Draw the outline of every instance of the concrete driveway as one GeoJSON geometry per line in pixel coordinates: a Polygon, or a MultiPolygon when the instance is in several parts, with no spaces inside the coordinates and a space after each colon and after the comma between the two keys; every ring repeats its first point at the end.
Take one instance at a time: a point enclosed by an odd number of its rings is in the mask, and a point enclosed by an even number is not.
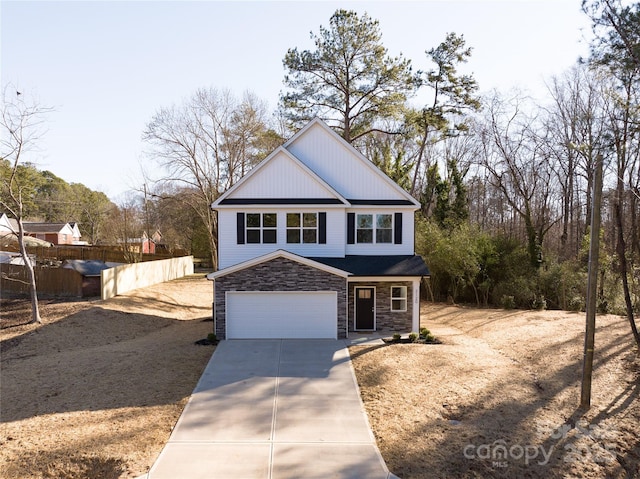
{"type": "Polygon", "coordinates": [[[297,340],[223,340],[216,349],[165,447],[149,473],[149,479],[195,479],[227,478],[250,479],[323,478],[384,479],[391,477],[375,443],[359,394],[357,384],[345,342],[333,340],[297,340]]]}

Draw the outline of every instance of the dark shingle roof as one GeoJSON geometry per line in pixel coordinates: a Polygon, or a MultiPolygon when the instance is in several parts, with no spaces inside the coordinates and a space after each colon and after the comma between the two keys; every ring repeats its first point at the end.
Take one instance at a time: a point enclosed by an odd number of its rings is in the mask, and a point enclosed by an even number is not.
{"type": "Polygon", "coordinates": [[[219,205],[282,205],[293,204],[297,205],[302,204],[316,205],[327,204],[339,204],[343,206],[344,202],[338,199],[330,198],[228,198],[221,201],[219,205]]]}
{"type": "Polygon", "coordinates": [[[105,263],[105,262],[98,260],[65,260],[62,267],[65,268],[74,270],[86,277],[93,276],[100,276],[102,270],[108,269],[114,266],[105,263]]]}
{"type": "Polygon", "coordinates": [[[367,255],[363,256],[355,255],[348,255],[344,257],[312,257],[308,259],[352,273],[355,276],[430,276],[430,272],[422,257],[418,255],[389,255],[381,256],[367,255]]]}
{"type": "Polygon", "coordinates": [[[22,222],[26,233],[57,233],[61,231],[65,227],[67,223],[55,223],[33,222],[22,222]]]}

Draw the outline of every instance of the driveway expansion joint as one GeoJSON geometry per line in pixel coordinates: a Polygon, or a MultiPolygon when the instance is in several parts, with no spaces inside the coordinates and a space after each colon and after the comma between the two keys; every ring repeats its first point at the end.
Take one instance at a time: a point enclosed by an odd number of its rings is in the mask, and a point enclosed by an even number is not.
{"type": "Polygon", "coordinates": [[[287,479],[313,477],[385,479],[392,478],[376,445],[359,392],[358,386],[346,343],[340,340],[233,340],[220,342],[163,450],[149,473],[149,479],[203,479],[236,477],[262,479],[287,479]]]}

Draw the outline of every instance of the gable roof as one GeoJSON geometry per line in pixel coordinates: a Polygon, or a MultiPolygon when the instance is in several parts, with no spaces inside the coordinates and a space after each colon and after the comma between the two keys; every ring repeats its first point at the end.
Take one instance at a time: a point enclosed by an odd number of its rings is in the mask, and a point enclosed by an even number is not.
{"type": "Polygon", "coordinates": [[[321,178],[281,145],[272,153],[211,204],[212,208],[223,206],[242,204],[328,204],[347,205],[348,201],[321,178]]]}
{"type": "Polygon", "coordinates": [[[14,218],[10,218],[3,212],[0,216],[0,231],[16,232],[17,234],[19,228],[17,220],[14,218]]]}
{"type": "Polygon", "coordinates": [[[372,202],[383,200],[395,205],[411,205],[418,208],[420,203],[390,178],[352,145],[345,140],[318,117],[308,123],[283,145],[289,151],[312,170],[330,184],[353,204],[377,204],[372,202]]]}
{"type": "Polygon", "coordinates": [[[285,250],[279,249],[261,256],[253,258],[217,271],[207,275],[207,279],[212,280],[239,271],[246,269],[277,258],[284,258],[345,278],[349,276],[349,272],[315,260],[295,254],[285,250]]]}
{"type": "Polygon", "coordinates": [[[26,233],[55,233],[57,234],[61,232],[65,229],[68,229],[68,232],[72,234],[73,230],[68,223],[57,223],[35,222],[23,222],[23,226],[26,233]]]}
{"type": "Polygon", "coordinates": [[[278,148],[212,203],[211,207],[215,209],[238,205],[274,205],[278,204],[360,206],[366,205],[389,206],[410,206],[419,209],[420,203],[392,180],[370,161],[329,127],[325,122],[317,118],[308,123],[283,145],[278,148]]]}

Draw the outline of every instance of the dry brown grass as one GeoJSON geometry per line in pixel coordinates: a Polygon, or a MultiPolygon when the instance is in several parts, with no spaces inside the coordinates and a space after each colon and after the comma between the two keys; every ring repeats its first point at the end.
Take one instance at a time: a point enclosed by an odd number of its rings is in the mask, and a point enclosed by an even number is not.
{"type": "Polygon", "coordinates": [[[203,320],[211,317],[212,284],[200,275],[159,285],[105,301],[84,301],[74,302],[42,301],[43,324],[4,327],[28,320],[28,311],[17,302],[4,302],[0,335],[2,356],[0,412],[0,474],[1,478],[99,478],[110,479],[135,477],[146,472],[160,452],[213,350],[212,346],[196,346],[193,341],[204,338],[212,329],[212,323],[203,320]]]}
{"type": "Polygon", "coordinates": [[[444,343],[440,345],[398,344],[378,347],[354,346],[351,351],[364,402],[382,454],[391,471],[403,479],[420,478],[606,478],[640,478],[640,400],[640,362],[633,348],[626,319],[614,316],[598,316],[592,407],[583,417],[576,410],[579,403],[584,323],[584,315],[554,311],[534,312],[471,309],[441,305],[423,305],[422,326],[430,329],[444,343]],[[499,445],[507,446],[507,457],[483,458],[486,453],[500,452],[499,445]],[[582,428],[562,429],[563,424],[579,420],[582,428]],[[551,456],[546,462],[541,448],[551,456]],[[526,452],[533,458],[517,457],[526,452]]]}
{"type": "MultiPolygon", "coordinates": [[[[422,325],[431,329],[444,344],[436,345],[395,344],[380,347],[354,346],[351,351],[363,398],[378,444],[390,470],[402,478],[570,478],[640,478],[640,400],[640,363],[633,349],[625,319],[613,316],[598,317],[597,347],[592,408],[584,418],[592,427],[590,436],[577,429],[559,430],[566,421],[578,418],[584,315],[552,311],[534,312],[471,309],[440,305],[424,305],[422,325]],[[494,451],[501,440],[509,448],[531,446],[553,452],[548,463],[540,464],[542,455],[527,461],[509,456],[503,461],[477,458],[483,444],[494,451]],[[468,460],[463,453],[469,445],[477,457],[468,460]]],[[[63,478],[121,479],[135,477],[147,471],[164,445],[212,351],[212,347],[192,344],[211,331],[212,323],[202,321],[210,316],[211,284],[200,277],[158,285],[107,301],[43,302],[44,325],[13,326],[0,332],[2,358],[0,409],[0,478],[63,478]]],[[[1,327],[27,319],[17,303],[3,303],[1,327]]]]}

